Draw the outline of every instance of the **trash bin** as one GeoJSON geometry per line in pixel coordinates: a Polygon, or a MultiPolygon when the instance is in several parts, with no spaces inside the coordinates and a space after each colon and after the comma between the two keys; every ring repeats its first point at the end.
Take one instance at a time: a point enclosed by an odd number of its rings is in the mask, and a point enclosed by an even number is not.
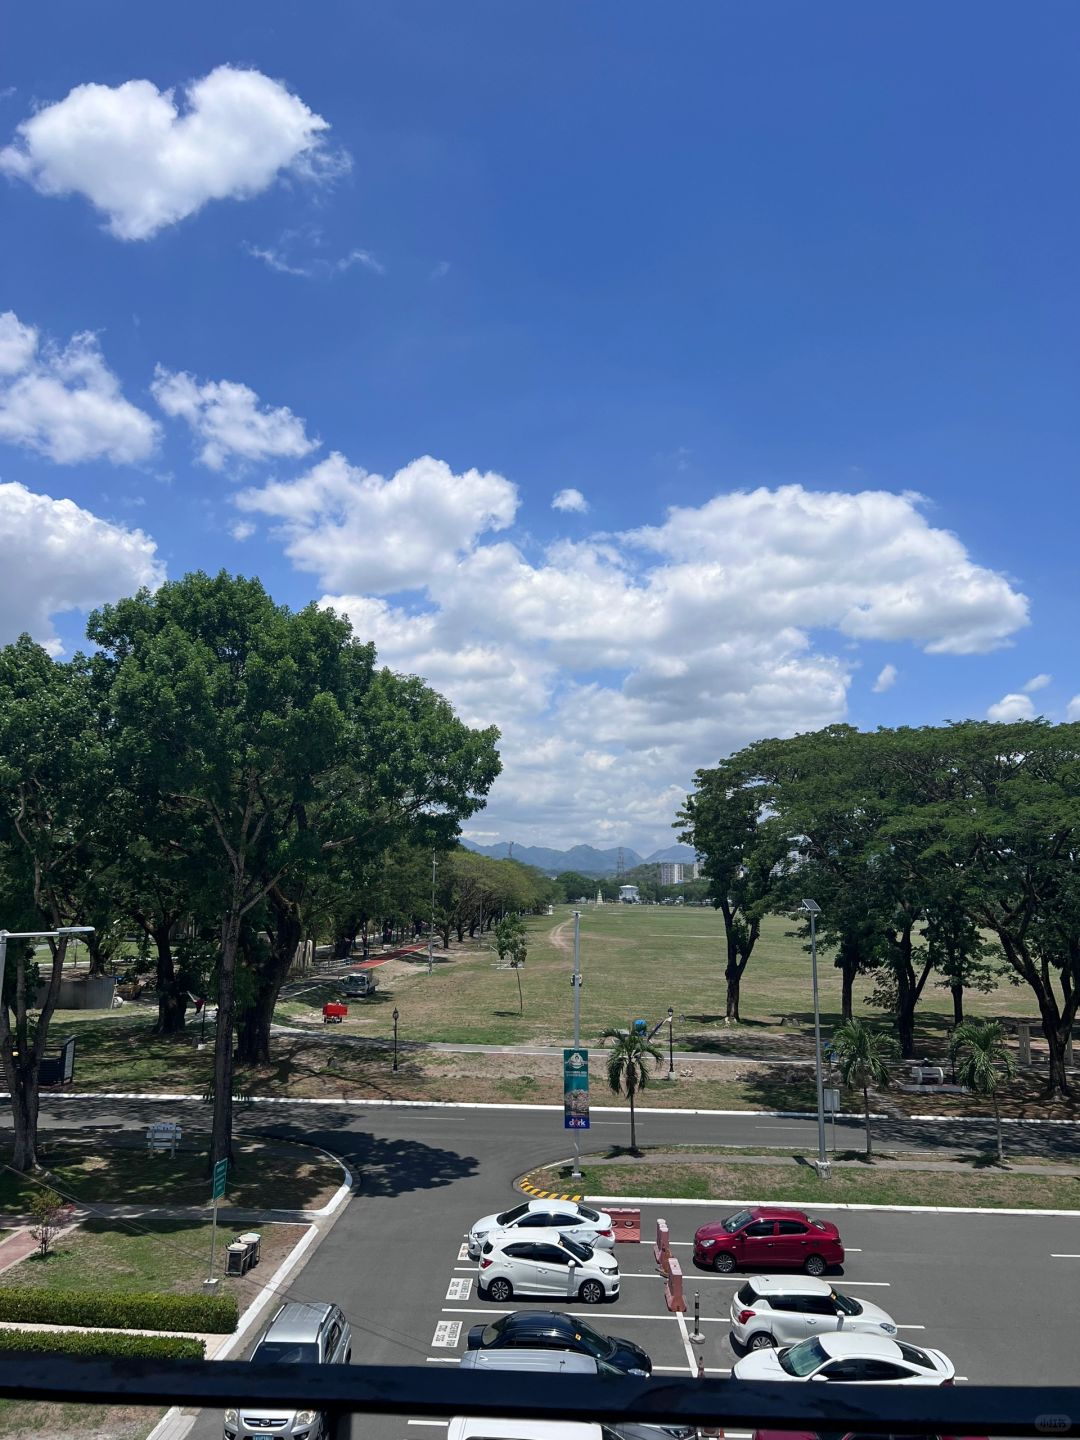
{"type": "Polygon", "coordinates": [[[238,1237],[237,1243],[245,1246],[248,1251],[248,1268],[254,1267],[259,1263],[261,1248],[261,1234],[257,1232],[248,1232],[238,1237]]]}
{"type": "Polygon", "coordinates": [[[247,1245],[235,1241],[226,1248],[226,1265],[225,1272],[227,1276],[242,1276],[246,1271],[249,1265],[249,1250],[247,1245]]]}
{"type": "Polygon", "coordinates": [[[636,1034],[646,1034],[648,1030],[648,1026],[647,1021],[643,1018],[634,1019],[633,1029],[636,1034]]]}

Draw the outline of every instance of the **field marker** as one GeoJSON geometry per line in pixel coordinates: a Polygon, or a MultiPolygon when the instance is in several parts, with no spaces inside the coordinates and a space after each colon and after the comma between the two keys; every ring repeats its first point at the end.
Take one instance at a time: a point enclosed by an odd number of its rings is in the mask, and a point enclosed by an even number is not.
{"type": "Polygon", "coordinates": [[[438,1321],[432,1341],[432,1348],[447,1348],[454,1347],[459,1343],[462,1321],[438,1321]]]}
{"type": "Polygon", "coordinates": [[[469,1258],[468,1251],[468,1245],[466,1241],[460,1246],[457,1258],[459,1262],[467,1260],[469,1258]]]}

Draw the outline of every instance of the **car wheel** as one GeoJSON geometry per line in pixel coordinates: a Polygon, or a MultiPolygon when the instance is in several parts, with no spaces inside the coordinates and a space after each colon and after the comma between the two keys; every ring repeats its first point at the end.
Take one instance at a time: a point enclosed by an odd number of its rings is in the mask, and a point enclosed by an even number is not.
{"type": "Polygon", "coordinates": [[[593,1305],[602,1303],[605,1297],[604,1287],[598,1280],[590,1279],[582,1283],[579,1292],[579,1297],[583,1303],[593,1305]]]}
{"type": "Polygon", "coordinates": [[[513,1292],[511,1283],[505,1278],[499,1277],[490,1282],[486,1288],[485,1297],[497,1303],[505,1302],[512,1297],[513,1292]]]}
{"type": "Polygon", "coordinates": [[[748,1350],[762,1350],[768,1348],[773,1348],[774,1342],[772,1335],[767,1332],[755,1332],[750,1338],[747,1343],[748,1350]]]}
{"type": "Polygon", "coordinates": [[[811,1276],[819,1276],[823,1275],[827,1267],[825,1261],[821,1255],[815,1254],[811,1254],[806,1259],[804,1265],[804,1269],[807,1274],[811,1276]]]}
{"type": "Polygon", "coordinates": [[[726,1274],[733,1272],[735,1268],[735,1259],[733,1255],[728,1252],[720,1251],[715,1256],[713,1260],[713,1268],[717,1273],[726,1274]]]}

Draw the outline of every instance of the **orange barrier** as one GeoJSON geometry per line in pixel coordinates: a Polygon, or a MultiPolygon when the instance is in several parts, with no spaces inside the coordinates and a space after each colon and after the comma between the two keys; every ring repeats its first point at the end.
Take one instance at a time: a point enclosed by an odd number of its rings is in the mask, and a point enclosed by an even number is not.
{"type": "Polygon", "coordinates": [[[658,1219],[656,1223],[656,1240],[654,1246],[654,1258],[657,1265],[666,1272],[667,1262],[670,1258],[670,1246],[668,1223],[662,1219],[658,1219]]]}
{"type": "Polygon", "coordinates": [[[665,1286],[665,1301],[669,1312],[685,1312],[686,1304],[683,1292],[683,1277],[679,1261],[669,1255],[666,1269],[665,1286]]]}
{"type": "Polygon", "coordinates": [[[608,1212],[611,1216],[615,1242],[640,1242],[640,1235],[641,1213],[639,1208],[617,1208],[609,1207],[608,1212]]]}

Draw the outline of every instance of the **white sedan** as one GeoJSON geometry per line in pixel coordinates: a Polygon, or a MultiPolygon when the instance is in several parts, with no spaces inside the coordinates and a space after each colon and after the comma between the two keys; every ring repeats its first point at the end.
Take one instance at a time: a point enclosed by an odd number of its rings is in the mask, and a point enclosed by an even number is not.
{"type": "Polygon", "coordinates": [[[756,1349],[735,1363],[732,1377],[757,1381],[820,1381],[922,1385],[952,1384],[956,1373],[952,1362],[941,1352],[881,1336],[838,1331],[810,1338],[786,1349],[756,1349]]]}
{"type": "Polygon", "coordinates": [[[479,1259],[483,1242],[496,1230],[521,1229],[528,1233],[541,1229],[555,1229],[594,1248],[614,1249],[614,1232],[610,1215],[573,1201],[549,1199],[524,1202],[505,1211],[482,1217],[472,1226],[468,1235],[468,1254],[470,1259],[479,1259]]]}
{"type": "Polygon", "coordinates": [[[478,1294],[501,1305],[517,1294],[565,1300],[577,1299],[587,1304],[598,1304],[618,1296],[620,1288],[619,1264],[611,1253],[582,1244],[554,1229],[525,1232],[512,1229],[495,1231],[483,1244],[478,1271],[478,1294]]]}

